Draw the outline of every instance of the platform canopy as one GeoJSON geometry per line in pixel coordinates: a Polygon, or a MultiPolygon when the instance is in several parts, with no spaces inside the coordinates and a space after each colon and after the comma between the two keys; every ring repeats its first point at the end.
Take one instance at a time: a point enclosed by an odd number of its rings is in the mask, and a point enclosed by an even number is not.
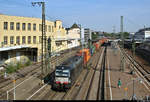
{"type": "Polygon", "coordinates": [[[18,49],[25,48],[29,48],[29,46],[25,45],[21,45],[17,46],[5,47],[0,48],[0,52],[3,51],[13,50],[18,49]]]}

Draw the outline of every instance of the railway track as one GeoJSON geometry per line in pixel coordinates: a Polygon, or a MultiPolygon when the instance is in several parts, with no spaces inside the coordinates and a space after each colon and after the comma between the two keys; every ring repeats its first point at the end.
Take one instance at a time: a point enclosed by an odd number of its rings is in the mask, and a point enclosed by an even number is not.
{"type": "Polygon", "coordinates": [[[98,87],[99,85],[98,89],[97,100],[105,100],[105,69],[106,61],[106,57],[107,47],[105,47],[103,58],[102,62],[102,66],[100,72],[99,80],[99,84],[98,87]]]}
{"type": "MultiPolygon", "coordinates": [[[[98,59],[97,60],[97,64],[96,62],[94,68],[94,72],[92,76],[92,77],[89,88],[88,87],[88,91],[86,96],[86,100],[90,99],[90,98],[92,91],[91,91],[94,80],[96,75],[97,71],[101,70],[99,69],[101,65],[102,56],[104,52],[104,49],[102,49],[101,56],[100,55],[98,59]],[[98,69],[98,67],[99,67],[99,68],[98,69]]],[[[97,97],[96,95],[95,98],[97,97]]],[[[100,74],[99,72],[98,74],[100,74]]],[[[98,83],[97,84],[98,86],[98,83]]]]}
{"type": "MultiPolygon", "coordinates": [[[[30,97],[26,98],[28,100],[50,100],[48,99],[53,100],[63,100],[74,99],[76,100],[81,99],[83,98],[85,101],[86,97],[87,93],[88,93],[86,88],[90,86],[90,82],[93,80],[91,80],[93,73],[94,75],[94,71],[98,71],[98,69],[95,69],[95,68],[97,64],[102,51],[102,50],[100,51],[93,56],[88,63],[88,67],[89,66],[93,68],[90,68],[90,70],[87,68],[83,69],[83,70],[80,75],[78,79],[72,88],[66,92],[58,92],[51,90],[51,85],[49,84],[48,83],[43,86],[36,85],[33,89],[32,89],[27,93],[30,93],[30,97]],[[83,95],[85,96],[83,97],[81,98],[78,97],[80,94],[83,95]],[[82,93],[84,93],[85,91],[85,94],[81,94],[82,93]],[[79,85],[77,84],[80,83],[79,85]],[[84,87],[84,91],[83,89],[84,87]],[[94,69],[96,70],[93,70],[94,69]],[[70,93],[72,94],[69,94],[70,93]]],[[[61,57],[59,57],[63,59],[62,61],[65,59],[61,57]]],[[[61,60],[59,60],[60,62],[61,64],[61,60]]],[[[63,56],[66,57],[67,59],[67,56],[63,56]]],[[[103,72],[102,69],[101,72],[103,72]]],[[[71,55],[73,55],[72,53],[71,55]]],[[[102,57],[101,58],[102,60],[102,57]]],[[[99,71],[100,73],[100,70],[99,71]]]]}
{"type": "Polygon", "coordinates": [[[74,85],[71,89],[65,96],[60,99],[65,100],[73,100],[71,99],[76,100],[77,99],[78,101],[78,94],[82,91],[84,90],[81,90],[84,86],[87,81],[88,78],[89,80],[89,75],[91,72],[92,69],[93,71],[93,67],[94,69],[97,63],[99,55],[100,57],[101,51],[100,49],[100,52],[96,53],[91,59],[88,64],[89,65],[91,65],[88,67],[91,67],[90,70],[84,69],[83,71],[74,85]],[[77,88],[76,85],[77,85],[80,84],[77,88]]]}
{"type": "Polygon", "coordinates": [[[143,78],[143,80],[144,78],[148,86],[150,86],[150,77],[146,75],[149,75],[150,73],[148,69],[146,70],[143,66],[138,63],[140,62],[137,62],[134,58],[121,48],[119,46],[120,51],[122,52],[124,56],[129,62],[133,67],[132,67],[134,71],[136,71],[138,75],[139,73],[139,76],[143,78]]]}
{"type": "Polygon", "coordinates": [[[104,84],[105,78],[105,60],[106,52],[106,48],[104,48],[101,54],[101,58],[100,56],[99,61],[95,67],[94,72],[92,76],[92,81],[91,79],[90,85],[88,89],[88,93],[86,97],[86,100],[102,100],[106,99],[104,97],[105,92],[104,94],[105,90],[104,92],[105,86],[105,82],[104,84]],[[98,77],[98,80],[95,78],[98,77]]]}
{"type": "MultiPolygon", "coordinates": [[[[21,74],[16,76],[18,77],[15,78],[17,82],[19,79],[23,81],[28,77],[36,75],[36,77],[39,77],[40,79],[39,75],[40,77],[40,73],[39,73],[41,70],[40,66],[41,67],[40,63],[36,63],[36,64],[33,65],[35,66],[30,66],[28,67],[32,69],[28,71],[23,71],[18,74],[21,74]]],[[[64,53],[60,56],[58,58],[54,58],[54,56],[51,61],[53,61],[51,63],[53,64],[53,68],[56,64],[56,59],[58,64],[59,64],[65,59],[71,55],[72,55],[77,51],[73,51],[70,53],[64,53]]],[[[5,80],[5,83],[0,84],[1,93],[2,93],[2,90],[4,93],[4,90],[7,90],[11,87],[7,88],[5,87],[8,86],[12,83],[12,81],[10,77],[6,82],[6,79],[2,81],[4,82],[5,80]],[[6,89],[3,89],[4,88],[6,89]]],[[[0,99],[3,99],[3,95],[7,96],[6,95],[6,94],[7,93],[3,94],[0,95],[0,99]]]]}
{"type": "MultiPolygon", "coordinates": [[[[53,100],[64,100],[69,98],[70,100],[70,98],[72,99],[75,99],[76,94],[77,96],[78,89],[79,91],[82,87],[82,83],[83,83],[84,83],[85,79],[87,82],[86,77],[90,71],[85,68],[85,70],[84,68],[80,75],[77,79],[79,81],[76,81],[74,85],[73,85],[71,89],[66,92],[57,92],[50,89],[51,87],[51,85],[48,86],[50,87],[45,87],[45,89],[41,91],[37,92],[41,94],[40,95],[36,93],[32,98],[29,99],[33,100],[42,100],[40,99],[45,100],[50,100],[48,99],[53,100]],[[78,82],[79,83],[80,81],[80,86],[76,86],[78,82]],[[73,95],[72,98],[71,97],[70,95],[73,95]],[[76,93],[74,92],[76,89],[76,93]],[[82,82],[81,81],[80,79],[82,79],[82,82]],[[83,75],[84,73],[85,77],[83,75]],[[73,92],[74,94],[71,93],[73,92]]],[[[92,57],[88,63],[88,65],[91,65],[91,63],[96,61],[95,56],[96,58],[97,56],[97,55],[96,53],[94,58],[94,56],[92,57]]]]}
{"type": "MultiPolygon", "coordinates": [[[[76,82],[76,83],[66,95],[65,93],[65,96],[60,99],[63,100],[90,100],[91,93],[92,94],[94,94],[93,91],[90,90],[96,89],[96,90],[99,88],[93,88],[96,86],[92,86],[93,84],[94,79],[95,81],[95,77],[97,77],[96,74],[98,71],[100,74],[100,66],[102,65],[104,69],[105,65],[104,66],[101,64],[100,64],[103,58],[103,62],[101,63],[105,63],[104,55],[105,56],[103,53],[107,51],[104,51],[103,47],[100,52],[99,52],[95,55],[96,57],[95,56],[93,60],[92,58],[92,68],[86,72],[85,72],[86,74],[83,73],[82,76],[80,76],[76,82]],[[77,88],[76,85],[78,85],[79,82],[80,84],[77,88]]],[[[100,91],[99,92],[97,91],[95,96],[97,96],[93,99],[95,100],[100,99],[96,97],[101,95],[104,96],[101,94],[104,94],[104,86],[105,85],[101,84],[105,82],[100,82],[100,84],[97,83],[97,86],[98,84],[100,88],[98,89],[101,90],[101,93],[99,93],[100,91]]],[[[105,70],[101,70],[102,73],[99,75],[100,79],[98,79],[103,81],[104,81],[104,75],[105,76],[103,72],[105,70]],[[101,74],[102,76],[100,76],[101,74]],[[101,77],[102,77],[103,77],[102,79],[101,77]]],[[[96,81],[99,82],[98,80],[96,81]]]]}

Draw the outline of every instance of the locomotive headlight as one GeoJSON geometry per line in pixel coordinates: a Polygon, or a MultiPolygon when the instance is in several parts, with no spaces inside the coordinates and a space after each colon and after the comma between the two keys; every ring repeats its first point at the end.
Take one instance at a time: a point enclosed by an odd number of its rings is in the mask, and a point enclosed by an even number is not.
{"type": "Polygon", "coordinates": [[[71,80],[69,78],[68,82],[71,83],[71,80]]]}

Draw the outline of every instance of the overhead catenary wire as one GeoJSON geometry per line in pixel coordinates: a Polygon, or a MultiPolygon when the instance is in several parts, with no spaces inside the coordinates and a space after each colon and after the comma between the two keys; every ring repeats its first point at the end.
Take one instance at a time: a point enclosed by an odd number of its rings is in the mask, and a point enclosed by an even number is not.
{"type": "Polygon", "coordinates": [[[145,26],[140,24],[133,22],[135,21],[128,19],[130,18],[125,17],[124,18],[126,21],[134,26],[138,27],[136,28],[141,28],[145,26]]]}

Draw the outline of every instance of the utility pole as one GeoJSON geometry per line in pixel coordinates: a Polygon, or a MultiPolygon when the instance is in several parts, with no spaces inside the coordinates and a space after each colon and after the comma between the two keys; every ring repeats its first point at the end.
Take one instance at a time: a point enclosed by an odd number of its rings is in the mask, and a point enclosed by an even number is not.
{"type": "MultiPolygon", "coordinates": [[[[124,40],[123,27],[123,16],[121,16],[121,26],[120,24],[121,37],[122,40],[121,49],[124,50],[124,40]]],[[[124,54],[123,56],[123,51],[121,51],[121,63],[119,64],[121,64],[120,68],[121,66],[120,70],[123,71],[124,71],[125,63],[124,54]]]]}
{"type": "MultiPolygon", "coordinates": [[[[80,28],[80,36],[81,40],[82,52],[83,64],[83,68],[84,66],[84,60],[83,47],[83,41],[82,34],[81,30],[82,30],[81,24],[78,24],[80,28]]],[[[84,37],[84,36],[83,35],[83,37],[84,37]]]]}
{"type": "Polygon", "coordinates": [[[133,36],[132,43],[132,54],[134,60],[135,52],[135,40],[133,36]]]}
{"type": "MultiPolygon", "coordinates": [[[[135,55],[135,39],[133,35],[133,39],[132,39],[132,55],[134,60],[135,55]]],[[[134,73],[134,68],[133,68],[132,73],[134,73]]],[[[134,63],[134,62],[133,63],[134,63]]],[[[133,66],[134,67],[134,66],[133,66]]]]}
{"type": "Polygon", "coordinates": [[[44,64],[46,64],[44,63],[44,57],[45,57],[45,60],[46,60],[46,33],[45,33],[45,2],[32,2],[32,6],[34,6],[37,4],[40,6],[42,5],[42,44],[41,44],[41,50],[42,50],[42,69],[41,69],[42,78],[41,79],[43,79],[43,76],[44,76],[44,64]],[[45,47],[45,54],[44,54],[44,51],[43,51],[45,47]],[[44,56],[45,55],[45,56],[44,56]]]}
{"type": "MultiPolygon", "coordinates": [[[[49,36],[48,41],[48,45],[47,43],[48,47],[47,45],[48,53],[48,55],[46,56],[48,56],[46,60],[47,64],[47,68],[50,69],[51,63],[50,61],[51,57],[51,38],[49,36]]],[[[46,71],[46,72],[50,72],[48,71],[50,70],[46,71]]]]}

